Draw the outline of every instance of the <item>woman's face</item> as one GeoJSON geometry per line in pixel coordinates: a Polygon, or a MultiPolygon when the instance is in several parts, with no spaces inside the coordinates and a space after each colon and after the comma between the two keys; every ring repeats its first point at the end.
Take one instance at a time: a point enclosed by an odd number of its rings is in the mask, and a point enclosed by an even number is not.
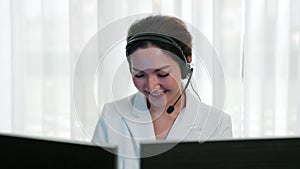
{"type": "Polygon", "coordinates": [[[134,52],[131,56],[131,64],[132,76],[134,84],[138,90],[146,96],[148,100],[151,105],[157,108],[165,108],[168,103],[173,104],[181,92],[181,71],[178,63],[166,52],[159,48],[154,46],[149,47],[144,49],[139,49],[134,52]]]}

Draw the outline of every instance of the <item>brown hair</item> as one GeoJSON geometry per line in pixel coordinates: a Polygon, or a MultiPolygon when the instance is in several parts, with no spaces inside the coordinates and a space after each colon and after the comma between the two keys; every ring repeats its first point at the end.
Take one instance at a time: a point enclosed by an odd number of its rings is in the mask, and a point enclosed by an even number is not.
{"type": "Polygon", "coordinates": [[[132,36],[136,34],[148,32],[158,33],[166,35],[174,39],[180,46],[184,53],[186,57],[190,55],[191,55],[192,41],[192,37],[190,33],[187,29],[185,23],[181,20],[175,17],[169,16],[157,15],[153,15],[155,16],[150,16],[137,21],[132,24],[128,31],[127,38],[127,39],[132,36]]]}

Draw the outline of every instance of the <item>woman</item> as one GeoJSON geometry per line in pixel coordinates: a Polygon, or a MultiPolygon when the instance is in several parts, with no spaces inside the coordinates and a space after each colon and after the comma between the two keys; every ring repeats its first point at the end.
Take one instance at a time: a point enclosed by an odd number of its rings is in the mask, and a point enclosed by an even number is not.
{"type": "Polygon", "coordinates": [[[133,82],[138,92],[128,97],[105,105],[95,130],[93,141],[98,144],[112,144],[118,146],[119,163],[118,164],[119,168],[138,168],[139,144],[144,141],[166,140],[185,141],[195,141],[213,139],[223,139],[232,137],[232,133],[231,120],[229,115],[212,107],[200,102],[200,98],[197,98],[192,91],[188,88],[193,71],[190,65],[192,58],[192,38],[185,25],[181,20],[174,17],[157,15],[147,17],[137,21],[129,27],[127,38],[126,54],[133,82]]]}

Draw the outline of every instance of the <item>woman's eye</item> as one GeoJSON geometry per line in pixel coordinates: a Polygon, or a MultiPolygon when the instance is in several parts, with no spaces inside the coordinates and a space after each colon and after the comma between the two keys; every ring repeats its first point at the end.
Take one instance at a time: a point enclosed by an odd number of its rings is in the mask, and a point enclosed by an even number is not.
{"type": "Polygon", "coordinates": [[[169,76],[169,73],[165,73],[163,74],[158,74],[158,77],[162,77],[161,78],[169,76]]]}
{"type": "Polygon", "coordinates": [[[141,78],[145,76],[144,74],[138,74],[134,76],[137,78],[141,78]]]}

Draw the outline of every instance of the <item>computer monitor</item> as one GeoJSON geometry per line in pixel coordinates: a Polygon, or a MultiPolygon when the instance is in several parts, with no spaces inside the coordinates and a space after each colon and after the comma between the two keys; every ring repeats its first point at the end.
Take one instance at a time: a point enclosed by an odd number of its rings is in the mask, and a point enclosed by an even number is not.
{"type": "Polygon", "coordinates": [[[178,144],[174,143],[149,143],[141,144],[141,153],[142,157],[140,165],[142,169],[210,169],[300,169],[300,138],[278,138],[270,139],[251,139],[235,140],[213,141],[209,141],[201,143],[199,142],[182,142],[178,144]],[[158,152],[164,150],[169,150],[160,154],[158,152]],[[147,157],[152,154],[158,153],[158,155],[147,157]]]}
{"type": "Polygon", "coordinates": [[[117,159],[116,155],[117,149],[116,147],[112,147],[106,146],[105,148],[87,143],[73,142],[58,141],[41,139],[11,135],[5,135],[1,134],[0,137],[0,155],[1,153],[0,162],[1,168],[19,168],[42,169],[110,169],[117,169],[117,159]]]}

